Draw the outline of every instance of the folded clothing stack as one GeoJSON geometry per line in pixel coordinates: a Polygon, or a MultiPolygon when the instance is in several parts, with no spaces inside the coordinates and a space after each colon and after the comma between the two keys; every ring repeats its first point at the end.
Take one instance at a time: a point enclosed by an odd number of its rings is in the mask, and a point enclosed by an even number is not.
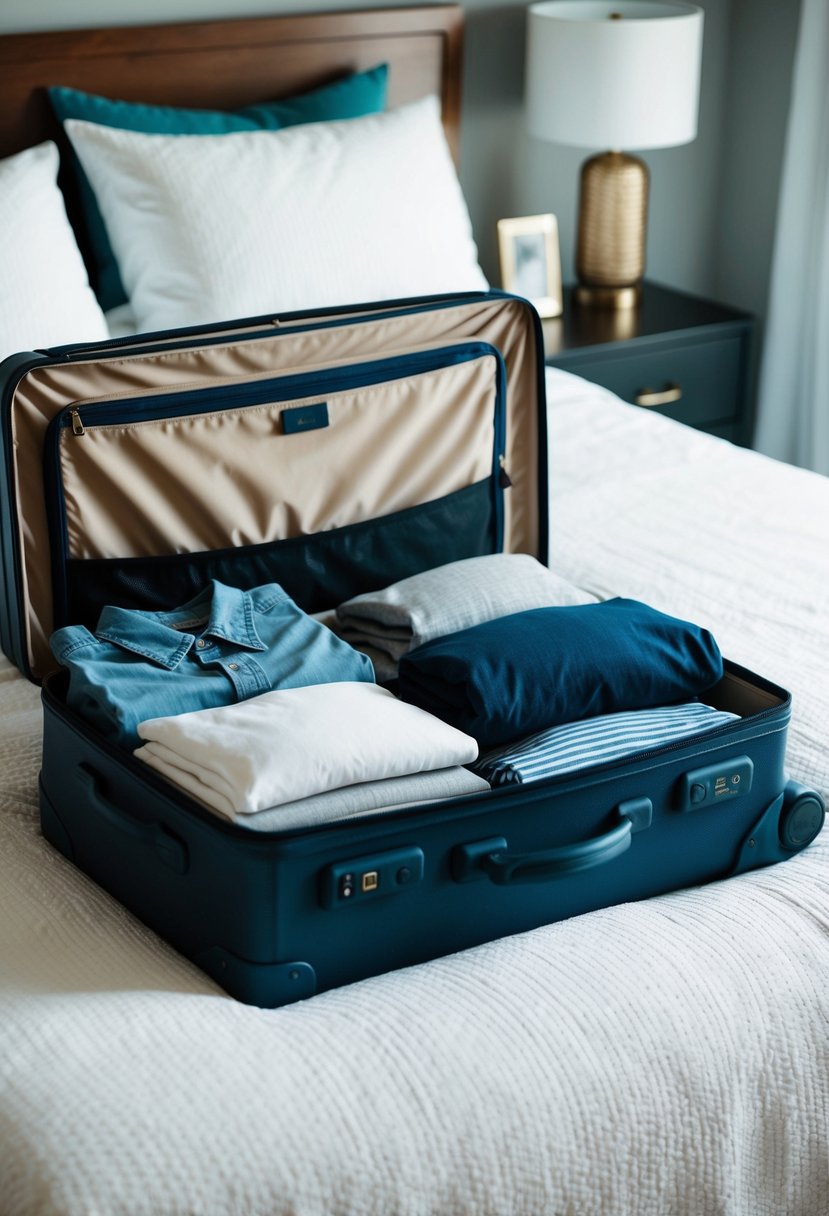
{"type": "Polygon", "coordinates": [[[429,570],[398,582],[385,589],[351,598],[336,609],[336,621],[325,620],[340,636],[371,659],[379,682],[395,679],[401,656],[429,641],[504,616],[540,607],[578,605],[594,602],[596,598],[553,573],[533,557],[523,554],[496,554],[462,560],[429,570]]]}
{"type": "Polygon", "coordinates": [[[526,555],[498,554],[444,565],[340,605],[332,631],[300,610],[277,583],[242,591],[214,580],[192,601],[168,612],[104,608],[94,634],[78,625],[56,631],[52,650],[70,672],[68,703],[113,740],[140,747],[135,755],[218,814],[259,830],[300,828],[486,790],[493,784],[520,784],[647,749],[731,719],[699,704],[663,710],[647,719],[631,712],[695,698],[722,677],[722,659],[710,633],[632,600],[599,602],[526,555]],[[373,665],[347,641],[362,646],[385,676],[399,675],[400,699],[371,682],[373,665]],[[470,772],[480,746],[496,748],[470,772]]]}
{"type": "MultiPolygon", "coordinates": [[[[444,774],[416,792],[411,782],[402,792],[404,800],[417,802],[488,788],[481,778],[456,767],[474,762],[479,752],[474,739],[413,706],[407,705],[372,683],[341,682],[266,693],[233,705],[148,720],[139,724],[138,733],[145,742],[134,754],[222,817],[239,822],[270,808],[291,808],[291,826],[323,821],[342,813],[343,787],[388,781],[388,787],[369,791],[368,802],[376,807],[398,806],[401,793],[397,778],[436,771],[444,774]],[[296,807],[297,802],[335,790],[341,797],[327,806],[296,807]]],[[[356,801],[346,796],[346,815],[367,809],[365,796],[356,801]]],[[[270,826],[288,826],[288,815],[276,818],[270,826]]]]}
{"type": "Polygon", "coordinates": [[[605,715],[544,730],[507,747],[488,752],[475,763],[474,769],[493,786],[527,784],[577,771],[655,749],[684,738],[713,730],[737,719],[738,715],[715,709],[699,701],[679,705],[605,715]]]}
{"type": "Polygon", "coordinates": [[[620,598],[584,606],[544,608],[503,617],[425,644],[402,658],[399,670],[399,696],[473,736],[482,747],[497,747],[542,729],[603,714],[663,705],[694,698],[712,687],[722,677],[722,657],[711,633],[695,625],[666,615],[640,602],[620,598]]]}

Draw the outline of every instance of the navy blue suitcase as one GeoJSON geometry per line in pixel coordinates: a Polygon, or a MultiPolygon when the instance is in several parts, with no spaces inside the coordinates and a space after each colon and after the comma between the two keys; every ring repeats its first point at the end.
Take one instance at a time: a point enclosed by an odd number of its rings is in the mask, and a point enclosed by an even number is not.
{"type": "Polygon", "coordinates": [[[791,701],[786,691],[733,664],[706,700],[740,718],[699,737],[546,781],[295,830],[256,832],[220,819],[78,718],[65,704],[66,674],[53,670],[47,636],[59,624],[93,624],[104,603],[137,608],[175,608],[214,577],[243,588],[276,580],[311,613],[445,562],[498,551],[527,552],[547,561],[547,487],[543,346],[537,315],[526,302],[496,292],[400,301],[236,323],[15,356],[2,366],[2,645],[31,679],[43,680],[44,740],[40,792],[42,831],[51,843],[240,1000],[268,1007],[590,910],[716,879],[789,858],[813,840],[825,817],[820,796],[785,780],[784,760],[791,701]]]}

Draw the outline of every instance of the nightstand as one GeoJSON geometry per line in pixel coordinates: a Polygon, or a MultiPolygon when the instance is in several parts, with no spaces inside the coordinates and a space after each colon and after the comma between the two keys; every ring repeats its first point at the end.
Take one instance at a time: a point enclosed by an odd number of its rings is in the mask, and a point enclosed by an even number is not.
{"type": "Polygon", "coordinates": [[[557,366],[610,389],[625,400],[676,419],[687,425],[748,446],[753,422],[749,396],[751,346],[755,319],[749,314],[646,281],[638,308],[627,310],[605,310],[578,307],[571,287],[565,288],[563,316],[543,322],[546,364],[557,366]]]}

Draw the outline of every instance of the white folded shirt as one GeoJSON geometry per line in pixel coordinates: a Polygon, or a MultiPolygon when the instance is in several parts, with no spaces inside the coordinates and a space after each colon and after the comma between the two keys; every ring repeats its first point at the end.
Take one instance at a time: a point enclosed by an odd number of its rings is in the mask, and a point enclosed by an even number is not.
{"type": "Polygon", "coordinates": [[[386,690],[369,683],[341,682],[269,692],[229,706],[148,720],[138,725],[138,734],[147,742],[133,754],[225,817],[233,819],[348,785],[471,763],[479,754],[476,740],[422,710],[397,700],[386,690]]]}
{"type": "Polygon", "coordinates": [[[367,593],[350,599],[337,608],[336,632],[351,644],[368,654],[377,669],[378,678],[393,678],[400,657],[425,642],[499,617],[536,608],[570,606],[596,602],[596,598],[552,572],[533,557],[523,554],[495,554],[453,562],[415,575],[378,592],[367,593]]]}

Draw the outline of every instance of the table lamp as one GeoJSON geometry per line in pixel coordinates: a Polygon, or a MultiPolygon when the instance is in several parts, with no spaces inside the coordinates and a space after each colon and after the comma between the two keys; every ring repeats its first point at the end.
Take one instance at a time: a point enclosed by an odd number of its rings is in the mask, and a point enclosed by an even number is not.
{"type": "Polygon", "coordinates": [[[527,123],[531,134],[554,143],[612,149],[586,159],[581,170],[576,263],[578,303],[604,307],[630,307],[638,301],[644,271],[649,177],[646,163],[621,148],[647,149],[688,143],[696,137],[703,20],[702,10],[693,4],[642,0],[550,0],[530,6],[527,33],[527,123]]]}

